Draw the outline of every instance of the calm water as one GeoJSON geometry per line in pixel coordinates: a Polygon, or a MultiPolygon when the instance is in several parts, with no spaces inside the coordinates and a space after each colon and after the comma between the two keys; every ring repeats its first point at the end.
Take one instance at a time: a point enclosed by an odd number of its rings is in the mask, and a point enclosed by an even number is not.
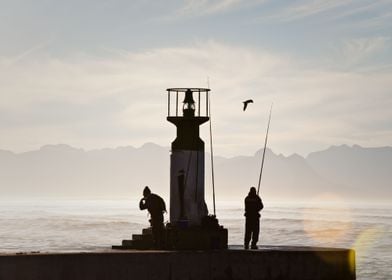
{"type": "MultiPolygon", "coordinates": [[[[82,200],[64,201],[34,200],[36,201],[0,201],[0,252],[59,251],[90,251],[109,248],[112,244],[120,244],[122,239],[131,238],[131,233],[141,233],[142,228],[147,226],[147,214],[138,210],[136,201],[86,201],[82,200]]],[[[285,205],[275,203],[267,206],[262,213],[261,230],[261,244],[268,245],[294,245],[355,248],[357,255],[357,279],[392,279],[392,207],[370,206],[361,208],[354,206],[315,207],[310,205],[285,205]]],[[[225,202],[220,202],[217,206],[217,214],[221,224],[229,229],[229,244],[243,244],[243,227],[244,221],[242,204],[225,202]]]]}

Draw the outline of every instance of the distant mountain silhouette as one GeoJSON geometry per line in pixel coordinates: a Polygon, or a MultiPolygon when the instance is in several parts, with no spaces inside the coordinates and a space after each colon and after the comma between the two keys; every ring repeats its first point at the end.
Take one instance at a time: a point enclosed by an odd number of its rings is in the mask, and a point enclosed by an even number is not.
{"type": "Polygon", "coordinates": [[[121,147],[114,149],[105,149],[86,151],[82,149],[78,149],[65,145],[47,145],[37,151],[15,154],[4,151],[0,151],[0,190],[3,195],[37,197],[55,197],[110,198],[129,197],[138,198],[141,194],[144,186],[149,184],[154,191],[161,192],[169,188],[168,160],[169,154],[169,149],[148,143],[139,148],[127,147],[121,147]]]}
{"type": "Polygon", "coordinates": [[[341,185],[345,190],[357,192],[362,196],[367,197],[390,198],[392,193],[392,147],[365,148],[358,145],[350,147],[345,144],[340,146],[333,146],[323,151],[311,153],[306,159],[310,166],[322,176],[330,181],[341,185]]]}
{"type": "MultiPolygon", "coordinates": [[[[153,191],[161,194],[168,200],[169,186],[170,148],[148,143],[138,148],[129,146],[112,149],[86,150],[73,148],[67,145],[47,145],[36,151],[16,154],[8,151],[0,150],[0,191],[3,197],[46,197],[61,198],[65,197],[82,198],[117,198],[138,199],[145,185],[149,185],[153,191]]],[[[366,148],[355,145],[351,147],[345,145],[331,147],[326,150],[312,153],[306,158],[296,154],[289,156],[277,155],[267,148],[265,166],[261,189],[263,197],[269,200],[306,200],[326,192],[335,194],[351,200],[390,200],[392,192],[391,184],[392,176],[390,169],[392,165],[392,147],[366,148]]],[[[243,199],[251,186],[257,186],[262,150],[258,150],[253,156],[240,156],[231,158],[215,157],[215,172],[217,197],[221,200],[243,199]]],[[[206,154],[206,191],[208,197],[211,193],[209,154],[206,154]]]]}

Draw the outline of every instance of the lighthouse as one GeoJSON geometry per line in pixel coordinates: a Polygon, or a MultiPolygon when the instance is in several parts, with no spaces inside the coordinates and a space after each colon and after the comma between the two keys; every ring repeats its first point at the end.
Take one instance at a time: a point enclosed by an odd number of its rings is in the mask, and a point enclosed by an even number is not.
{"type": "MultiPolygon", "coordinates": [[[[167,120],[176,126],[176,137],[171,144],[170,163],[170,207],[169,211],[170,217],[163,229],[164,233],[163,247],[167,250],[214,249],[226,249],[228,240],[228,230],[220,225],[215,215],[209,215],[205,199],[205,150],[204,143],[200,136],[200,126],[211,120],[209,115],[210,109],[209,100],[210,88],[170,88],[166,90],[168,95],[167,108],[167,120]]],[[[152,227],[143,229],[142,234],[132,234],[132,240],[123,240],[121,246],[112,246],[117,249],[150,249],[154,248],[152,233],[152,227]]]]}
{"type": "Polygon", "coordinates": [[[176,126],[176,138],[171,144],[170,167],[170,223],[174,225],[187,226],[196,226],[201,225],[203,217],[208,216],[208,210],[205,201],[205,189],[204,185],[205,169],[205,152],[204,143],[200,136],[200,126],[209,121],[208,108],[209,95],[210,89],[202,88],[167,88],[168,96],[168,113],[167,120],[176,126]]]}

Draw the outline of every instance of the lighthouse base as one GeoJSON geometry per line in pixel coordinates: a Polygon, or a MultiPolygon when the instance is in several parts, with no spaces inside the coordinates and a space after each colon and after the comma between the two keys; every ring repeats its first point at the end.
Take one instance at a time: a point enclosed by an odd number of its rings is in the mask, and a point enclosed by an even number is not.
{"type": "Polygon", "coordinates": [[[176,227],[167,229],[167,249],[176,250],[198,250],[221,249],[227,249],[228,235],[228,230],[222,227],[211,229],[207,229],[200,227],[192,227],[184,229],[178,228],[176,227]]]}
{"type": "Polygon", "coordinates": [[[178,250],[199,250],[222,249],[227,249],[228,243],[228,230],[218,224],[218,220],[213,216],[204,216],[201,226],[188,226],[186,221],[180,221],[174,225],[168,224],[164,227],[162,248],[154,248],[154,245],[151,226],[150,228],[143,229],[142,234],[132,234],[132,240],[123,240],[121,245],[113,245],[111,249],[135,249],[144,250],[155,249],[178,250]]]}

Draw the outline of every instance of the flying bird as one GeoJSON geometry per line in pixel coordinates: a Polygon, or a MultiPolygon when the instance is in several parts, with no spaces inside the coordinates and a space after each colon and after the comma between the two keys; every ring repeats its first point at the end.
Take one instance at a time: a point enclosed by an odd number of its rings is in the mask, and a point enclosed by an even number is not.
{"type": "Polygon", "coordinates": [[[244,111],[245,111],[249,103],[253,103],[253,101],[254,100],[250,99],[243,102],[244,103],[243,110],[244,111]]]}

